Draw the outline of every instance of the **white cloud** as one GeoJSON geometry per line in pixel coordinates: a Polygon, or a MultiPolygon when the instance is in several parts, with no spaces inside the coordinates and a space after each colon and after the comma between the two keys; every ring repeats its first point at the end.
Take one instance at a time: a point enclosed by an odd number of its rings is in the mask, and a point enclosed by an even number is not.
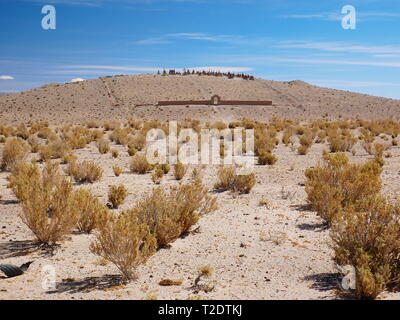
{"type": "Polygon", "coordinates": [[[307,82],[323,86],[325,85],[330,86],[353,87],[361,87],[359,88],[366,87],[400,87],[400,83],[387,82],[367,81],[357,81],[337,80],[307,80],[307,82]]]}
{"type": "Polygon", "coordinates": [[[292,14],[280,16],[280,18],[291,19],[313,19],[331,21],[337,21],[341,20],[342,17],[337,13],[333,13],[325,12],[326,13],[321,13],[301,14],[292,14]]]}
{"type": "Polygon", "coordinates": [[[358,45],[358,44],[347,42],[318,42],[299,40],[292,41],[291,39],[287,41],[283,41],[276,47],[283,48],[311,49],[325,51],[338,52],[355,53],[378,54],[393,54],[400,53],[400,46],[391,45],[379,46],[358,45]]]}
{"type": "Polygon", "coordinates": [[[70,81],[72,83],[85,81],[85,79],[81,78],[75,78],[70,81]]]}
{"type": "MultiPolygon", "coordinates": [[[[317,13],[293,14],[283,15],[279,18],[292,19],[309,19],[329,21],[340,21],[344,15],[341,15],[340,12],[321,12],[317,13]]],[[[380,19],[385,18],[395,18],[400,17],[400,13],[384,12],[367,12],[357,11],[357,18],[358,22],[363,21],[371,21],[380,19]]]]}
{"type": "Polygon", "coordinates": [[[0,80],[14,80],[14,77],[7,75],[1,75],[0,78],[0,80]]]}
{"type": "Polygon", "coordinates": [[[238,35],[215,35],[203,33],[191,33],[183,32],[181,33],[176,33],[166,34],[155,37],[139,40],[134,42],[134,44],[139,45],[143,45],[166,44],[170,43],[174,40],[190,40],[220,43],[238,45],[259,45],[264,44],[269,40],[265,38],[252,38],[244,36],[238,35]]]}

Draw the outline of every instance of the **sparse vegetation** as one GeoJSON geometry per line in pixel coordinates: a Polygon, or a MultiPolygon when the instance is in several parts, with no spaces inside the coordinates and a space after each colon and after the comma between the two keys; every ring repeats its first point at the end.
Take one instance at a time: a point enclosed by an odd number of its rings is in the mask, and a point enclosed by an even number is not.
{"type": "Polygon", "coordinates": [[[137,276],[135,272],[137,266],[147,261],[148,258],[155,253],[157,246],[155,237],[150,233],[149,226],[145,223],[141,223],[134,215],[127,213],[123,213],[120,215],[114,215],[107,213],[102,213],[99,218],[98,231],[95,232],[96,238],[90,247],[91,251],[116,265],[127,281],[133,280],[137,276]]]}
{"type": "Polygon", "coordinates": [[[164,171],[159,167],[158,166],[154,173],[151,177],[152,181],[156,184],[160,184],[164,175],[164,171]]]}
{"type": "Polygon", "coordinates": [[[381,197],[372,196],[361,199],[349,205],[338,213],[332,225],[331,235],[334,243],[335,259],[336,263],[341,266],[354,266],[356,273],[356,295],[361,298],[375,298],[391,284],[399,284],[400,280],[399,276],[400,258],[400,205],[391,205],[388,201],[381,197]]]}
{"type": "Polygon", "coordinates": [[[256,183],[256,177],[254,173],[246,174],[237,174],[234,168],[220,168],[217,173],[218,179],[217,183],[214,186],[215,189],[221,191],[225,191],[229,190],[243,194],[249,193],[256,183]]]}
{"type": "Polygon", "coordinates": [[[177,188],[174,188],[167,192],[160,187],[153,190],[152,194],[136,205],[132,210],[130,214],[138,217],[140,222],[149,225],[150,231],[155,237],[159,246],[165,246],[174,241],[180,236],[188,232],[201,216],[212,212],[216,210],[216,199],[208,195],[208,189],[202,185],[201,181],[197,180],[189,184],[183,185],[177,188]]]}
{"type": "Polygon", "coordinates": [[[87,233],[91,233],[97,226],[98,218],[100,214],[106,210],[105,206],[101,204],[97,197],[93,196],[88,190],[83,189],[79,189],[74,192],[73,199],[73,207],[78,211],[79,215],[79,219],[77,223],[77,229],[81,232],[87,233]]]}
{"type": "Polygon", "coordinates": [[[23,140],[19,138],[10,138],[6,140],[4,147],[2,156],[1,169],[4,170],[11,170],[19,163],[25,161],[28,156],[30,149],[29,145],[23,140]]]}
{"type": "Polygon", "coordinates": [[[74,204],[74,195],[71,184],[67,179],[60,176],[58,172],[58,164],[47,164],[41,173],[40,169],[35,165],[29,165],[21,164],[16,171],[10,178],[10,184],[15,194],[22,201],[22,212],[20,216],[22,220],[36,236],[38,242],[49,245],[54,245],[70,232],[79,220],[79,212],[74,204]]]}
{"type": "Polygon", "coordinates": [[[75,161],[69,163],[67,170],[67,174],[72,176],[76,182],[81,183],[93,183],[100,180],[104,171],[95,163],[91,161],[84,161],[80,163],[75,161]]]}
{"type": "Polygon", "coordinates": [[[306,191],[308,196],[308,200],[312,206],[318,213],[318,214],[330,224],[337,213],[344,208],[366,197],[376,194],[380,191],[381,185],[380,175],[382,170],[381,164],[375,160],[372,160],[363,164],[350,164],[347,156],[342,153],[328,155],[330,154],[324,154],[325,163],[314,168],[306,170],[306,191]]]}
{"type": "Polygon", "coordinates": [[[128,194],[128,191],[124,185],[119,185],[121,186],[110,186],[109,188],[108,195],[108,199],[114,209],[118,208],[125,200],[128,194]]]}
{"type": "Polygon", "coordinates": [[[145,174],[152,170],[153,166],[149,164],[147,160],[145,155],[137,153],[132,158],[130,166],[131,171],[135,173],[141,174],[145,174]]]}
{"type": "Polygon", "coordinates": [[[174,167],[174,176],[176,180],[182,180],[185,175],[187,171],[187,166],[183,165],[182,163],[178,162],[174,167]]]}
{"type": "Polygon", "coordinates": [[[118,165],[114,165],[113,168],[114,175],[117,177],[121,175],[122,171],[122,170],[118,165]]]}
{"type": "Polygon", "coordinates": [[[261,150],[259,150],[259,152],[258,163],[261,165],[274,165],[277,161],[278,160],[276,156],[272,154],[269,150],[263,149],[261,150]]]}

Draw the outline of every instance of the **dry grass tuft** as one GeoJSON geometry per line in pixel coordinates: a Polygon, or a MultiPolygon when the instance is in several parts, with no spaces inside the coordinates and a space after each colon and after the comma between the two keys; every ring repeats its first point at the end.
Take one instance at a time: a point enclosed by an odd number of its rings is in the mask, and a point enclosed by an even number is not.
{"type": "Polygon", "coordinates": [[[182,163],[178,162],[174,167],[174,176],[176,180],[182,180],[185,175],[187,171],[187,166],[183,165],[182,163]]]}
{"type": "Polygon", "coordinates": [[[145,174],[152,170],[153,168],[153,166],[149,164],[145,155],[137,153],[132,158],[130,166],[131,171],[135,173],[141,174],[145,174]]]}
{"type": "Polygon", "coordinates": [[[306,170],[306,191],[308,196],[308,200],[312,206],[318,213],[318,214],[330,224],[337,213],[342,209],[368,196],[376,194],[380,191],[381,185],[380,175],[382,171],[382,166],[378,161],[372,160],[363,164],[350,164],[346,155],[341,153],[335,154],[324,154],[325,162],[323,166],[319,165],[312,169],[306,170]]]}
{"type": "Polygon", "coordinates": [[[249,174],[245,175],[239,175],[235,173],[235,168],[220,168],[217,173],[218,179],[217,183],[213,186],[216,190],[223,191],[231,190],[238,193],[243,194],[248,194],[256,183],[256,177],[254,173],[249,174]]]}
{"type": "Polygon", "coordinates": [[[28,156],[30,149],[29,145],[23,140],[19,138],[10,138],[6,140],[4,147],[2,156],[1,169],[4,170],[11,170],[19,163],[25,161],[28,156]]]}
{"type": "Polygon", "coordinates": [[[108,200],[111,204],[114,209],[118,208],[125,200],[128,195],[128,191],[126,187],[124,185],[116,186],[115,187],[114,185],[109,187],[108,196],[108,200]]]}
{"type": "Polygon", "coordinates": [[[136,275],[135,270],[140,264],[145,263],[150,256],[154,254],[157,248],[156,238],[150,232],[148,225],[138,221],[137,217],[129,213],[123,213],[120,215],[113,215],[109,213],[102,213],[99,218],[98,230],[95,234],[97,239],[90,246],[91,251],[116,265],[127,281],[135,279],[136,275]]]}
{"type": "Polygon", "coordinates": [[[95,163],[91,161],[84,161],[80,163],[74,161],[69,164],[67,170],[67,174],[74,178],[76,182],[81,183],[93,183],[100,180],[104,171],[95,163]]]}
{"type": "Polygon", "coordinates": [[[41,172],[36,165],[31,165],[21,164],[10,178],[10,185],[17,198],[21,200],[23,212],[20,216],[22,220],[34,234],[39,242],[49,245],[53,245],[62,239],[76,224],[79,218],[79,213],[74,204],[74,195],[71,184],[65,177],[61,177],[58,172],[58,164],[48,163],[41,172]]]}
{"type": "Polygon", "coordinates": [[[391,284],[399,285],[400,281],[399,275],[400,261],[400,205],[391,205],[383,198],[378,196],[364,199],[348,206],[338,214],[332,226],[331,235],[334,244],[335,262],[340,266],[351,266],[355,268],[356,274],[356,288],[355,293],[360,298],[375,298],[391,284]]]}
{"type": "Polygon", "coordinates": [[[190,229],[198,220],[200,216],[213,212],[217,209],[216,203],[216,199],[208,195],[208,189],[202,185],[201,181],[197,180],[189,184],[183,185],[172,189],[169,193],[159,187],[153,190],[152,194],[142,201],[138,203],[130,214],[137,216],[141,222],[148,224],[151,232],[156,238],[159,246],[165,246],[174,241],[183,234],[187,233],[190,229]]]}
{"type": "Polygon", "coordinates": [[[79,212],[79,220],[77,224],[77,227],[80,232],[90,233],[97,227],[98,219],[99,215],[107,209],[103,204],[101,204],[97,197],[93,196],[90,192],[84,189],[80,189],[75,191],[73,200],[75,209],[79,212]]]}

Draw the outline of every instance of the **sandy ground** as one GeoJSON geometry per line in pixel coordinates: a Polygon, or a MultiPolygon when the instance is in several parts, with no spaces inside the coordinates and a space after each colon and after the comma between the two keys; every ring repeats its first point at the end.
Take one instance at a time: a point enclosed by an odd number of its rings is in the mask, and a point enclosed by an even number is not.
{"type": "Polygon", "coordinates": [[[282,82],[259,79],[252,81],[192,75],[185,76],[136,75],[128,76],[105,77],[76,83],[62,84],[49,84],[39,88],[24,92],[0,96],[0,122],[11,123],[46,120],[53,124],[86,122],[88,120],[103,120],[107,119],[124,120],[130,117],[137,119],[180,120],[189,117],[205,121],[213,121],[221,119],[228,121],[243,118],[261,121],[266,121],[274,117],[300,119],[320,118],[324,115],[331,119],[346,118],[354,118],[362,114],[362,119],[373,119],[400,118],[400,101],[314,86],[301,81],[282,82]],[[181,106],[155,106],[160,100],[208,100],[216,93],[226,100],[272,100],[274,106],[221,106],[217,108],[208,106],[186,106],[183,113],[181,106]]]}
{"type": "MultiPolygon", "coordinates": [[[[0,193],[2,197],[0,204],[0,263],[9,263],[19,265],[28,261],[35,261],[24,275],[10,279],[0,279],[0,299],[145,299],[151,297],[162,299],[185,299],[199,296],[205,299],[337,299],[336,291],[340,280],[332,260],[332,252],[329,245],[329,233],[318,216],[307,209],[304,187],[304,170],[319,162],[325,145],[314,144],[307,156],[301,156],[281,143],[274,152],[280,160],[272,167],[256,166],[257,184],[249,195],[237,195],[226,192],[213,194],[218,198],[219,209],[212,214],[202,217],[198,224],[199,232],[178,240],[168,249],[161,249],[145,264],[138,268],[138,279],[124,286],[117,286],[119,272],[111,263],[104,265],[99,257],[92,254],[88,248],[93,235],[73,234],[56,249],[53,256],[41,251],[29,252],[32,248],[33,235],[16,215],[22,210],[11,191],[6,188],[6,173],[0,172],[0,193]],[[215,287],[211,293],[197,292],[192,288],[198,267],[210,264],[215,270],[214,276],[204,282],[215,287]],[[47,265],[53,266],[56,272],[57,289],[48,291],[42,288],[42,268],[47,265]],[[181,286],[163,287],[158,284],[160,280],[166,278],[184,281],[181,286]],[[267,199],[270,203],[269,207],[259,205],[260,199],[267,199]]],[[[123,183],[129,190],[129,196],[120,210],[130,208],[154,187],[149,174],[140,176],[129,172],[129,156],[124,147],[114,146],[122,152],[118,159],[113,159],[110,154],[101,155],[94,144],[76,152],[80,160],[93,159],[105,169],[101,181],[85,186],[105,202],[108,186],[123,183]],[[111,168],[115,163],[124,168],[124,173],[119,177],[115,177],[111,168]]],[[[382,176],[384,183],[384,193],[394,199],[400,194],[400,147],[392,147],[390,151],[394,157],[387,159],[382,176]]],[[[216,168],[208,167],[203,170],[203,181],[211,189],[216,180],[216,168]]],[[[370,157],[358,145],[356,156],[349,155],[352,161],[364,161],[370,157]]],[[[161,182],[164,187],[178,184],[170,174],[161,182]]],[[[400,293],[383,293],[379,299],[400,299],[400,293]]]]}

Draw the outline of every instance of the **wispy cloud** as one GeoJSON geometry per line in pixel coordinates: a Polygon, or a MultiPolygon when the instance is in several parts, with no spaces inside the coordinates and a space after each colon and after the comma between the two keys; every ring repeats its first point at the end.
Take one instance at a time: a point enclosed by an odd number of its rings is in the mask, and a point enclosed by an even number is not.
{"type": "Polygon", "coordinates": [[[369,81],[357,81],[337,80],[305,80],[308,82],[317,85],[323,86],[327,86],[354,87],[360,87],[358,88],[367,87],[400,87],[400,83],[389,82],[369,81]]]}
{"type": "MultiPolygon", "coordinates": [[[[315,20],[334,21],[338,21],[342,19],[343,15],[339,12],[330,12],[308,13],[302,13],[296,14],[298,13],[283,15],[279,16],[279,18],[292,19],[308,19],[315,20]]],[[[391,18],[395,18],[400,17],[400,13],[386,12],[369,12],[355,11],[359,22],[366,21],[391,18]]]]}
{"type": "Polygon", "coordinates": [[[14,80],[14,77],[7,75],[0,75],[0,80],[14,80]]]}
{"type": "MultiPolygon", "coordinates": [[[[77,6],[84,6],[99,7],[103,5],[110,4],[136,5],[143,4],[148,5],[162,2],[179,3],[201,3],[206,0],[47,0],[46,3],[49,4],[55,4],[77,6]]],[[[43,0],[19,0],[24,2],[43,3],[43,0]]],[[[16,1],[14,0],[7,0],[10,1],[16,1]]]]}
{"type": "Polygon", "coordinates": [[[359,45],[354,43],[346,42],[317,42],[301,40],[291,40],[287,41],[283,41],[279,43],[276,47],[283,48],[312,49],[324,51],[338,52],[355,53],[378,54],[400,54],[400,46],[393,45],[373,46],[363,45],[359,45]]]}
{"type": "Polygon", "coordinates": [[[259,45],[265,43],[269,40],[265,38],[252,38],[247,36],[237,35],[216,35],[204,33],[187,33],[183,32],[181,33],[176,33],[166,34],[155,37],[143,39],[134,42],[134,44],[139,45],[143,45],[166,44],[171,43],[178,40],[187,40],[202,41],[218,43],[223,43],[239,45],[246,45],[255,44],[259,45]]]}
{"type": "Polygon", "coordinates": [[[326,12],[322,13],[318,13],[300,14],[292,14],[278,16],[281,18],[290,19],[314,19],[330,21],[337,21],[341,19],[343,17],[336,12],[326,12]]]}
{"type": "Polygon", "coordinates": [[[330,60],[318,59],[314,59],[280,58],[273,58],[274,61],[283,62],[287,62],[309,64],[315,64],[338,65],[347,65],[360,66],[383,67],[389,67],[400,68],[400,62],[381,62],[377,61],[347,60],[330,60]]]}

